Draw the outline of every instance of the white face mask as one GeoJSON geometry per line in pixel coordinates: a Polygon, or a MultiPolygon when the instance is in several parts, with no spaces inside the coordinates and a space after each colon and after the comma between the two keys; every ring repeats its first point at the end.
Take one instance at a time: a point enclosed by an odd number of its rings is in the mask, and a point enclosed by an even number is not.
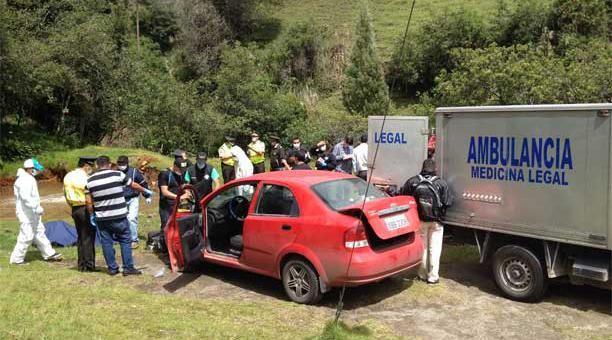
{"type": "Polygon", "coordinates": [[[35,169],[33,169],[32,172],[32,176],[34,176],[34,177],[38,175],[39,173],[39,171],[35,169]]]}
{"type": "Polygon", "coordinates": [[[258,137],[252,137],[252,142],[256,142],[260,139],[258,137]]]}
{"type": "Polygon", "coordinates": [[[321,152],[325,152],[327,150],[326,145],[323,145],[319,147],[319,149],[321,152]]]}
{"type": "Polygon", "coordinates": [[[294,143],[293,146],[295,149],[299,149],[301,145],[300,143],[294,143]]]}
{"type": "Polygon", "coordinates": [[[125,166],[118,166],[118,169],[121,171],[125,171],[127,168],[127,166],[123,165],[125,166]]]}
{"type": "Polygon", "coordinates": [[[203,161],[198,160],[196,163],[196,166],[199,167],[197,168],[201,170],[202,169],[206,166],[206,163],[203,161]]]}

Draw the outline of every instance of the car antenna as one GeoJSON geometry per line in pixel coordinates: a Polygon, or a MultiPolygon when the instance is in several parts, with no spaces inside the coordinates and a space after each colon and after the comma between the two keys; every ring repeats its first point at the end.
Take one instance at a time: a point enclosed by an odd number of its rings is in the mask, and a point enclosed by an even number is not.
{"type": "MultiPolygon", "coordinates": [[[[413,0],[406,25],[399,57],[400,64],[403,60],[405,48],[405,44],[407,39],[409,28],[415,5],[416,0],[413,0]]],[[[334,323],[337,324],[341,316],[344,307],[343,302],[346,289],[346,283],[344,283],[342,287],[336,309],[334,323]]],[[[367,184],[361,209],[360,211],[359,220],[363,221],[364,210],[367,196],[369,191],[372,177],[371,173],[367,179],[367,184]]],[[[349,273],[355,247],[353,244],[350,255],[345,275],[347,278],[349,273]]],[[[372,169],[375,169],[375,165],[380,145],[378,142],[375,149],[374,158],[372,162],[372,169]]],[[[383,133],[388,112],[384,113],[379,135],[383,133]]],[[[390,95],[392,95],[395,88],[397,77],[394,77],[390,89],[390,95]]]]}

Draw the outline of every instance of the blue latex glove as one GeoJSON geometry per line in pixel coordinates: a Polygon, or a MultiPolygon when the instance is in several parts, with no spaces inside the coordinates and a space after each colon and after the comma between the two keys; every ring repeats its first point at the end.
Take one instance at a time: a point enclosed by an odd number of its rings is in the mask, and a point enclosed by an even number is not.
{"type": "Polygon", "coordinates": [[[90,223],[93,227],[97,227],[96,218],[95,219],[95,214],[91,214],[93,215],[90,215],[90,223]]]}
{"type": "Polygon", "coordinates": [[[144,197],[147,198],[151,198],[154,194],[155,193],[151,190],[145,188],[143,194],[144,197]]]}

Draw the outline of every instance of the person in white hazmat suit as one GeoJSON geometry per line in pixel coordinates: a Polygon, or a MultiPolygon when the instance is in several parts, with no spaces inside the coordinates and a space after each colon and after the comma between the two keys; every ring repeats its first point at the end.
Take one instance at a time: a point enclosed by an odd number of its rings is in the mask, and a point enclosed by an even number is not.
{"type": "Polygon", "coordinates": [[[40,204],[40,199],[37,184],[35,177],[43,168],[41,164],[35,159],[29,159],[24,162],[23,167],[18,170],[16,180],[14,184],[14,193],[16,204],[16,214],[20,224],[20,230],[15,247],[10,257],[9,263],[19,265],[26,264],[25,257],[28,248],[33,242],[41,253],[44,260],[49,261],[58,261],[62,259],[62,255],[54,251],[48,239],[45,234],[45,229],[41,217],[44,211],[40,204]]]}
{"type": "Polygon", "coordinates": [[[246,154],[243,149],[236,145],[234,145],[230,150],[235,161],[236,179],[247,177],[253,175],[254,168],[252,163],[246,154]]]}

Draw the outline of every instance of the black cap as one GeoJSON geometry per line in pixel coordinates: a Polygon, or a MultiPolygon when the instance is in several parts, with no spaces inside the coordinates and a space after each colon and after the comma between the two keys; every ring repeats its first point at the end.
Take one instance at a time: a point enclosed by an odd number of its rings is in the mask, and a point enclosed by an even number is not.
{"type": "Polygon", "coordinates": [[[271,139],[275,140],[280,141],[281,138],[279,136],[275,135],[270,135],[270,139],[271,139]]]}
{"type": "Polygon", "coordinates": [[[230,136],[225,136],[226,143],[227,142],[233,143],[235,142],[235,138],[230,136]]]}
{"type": "Polygon", "coordinates": [[[199,152],[196,159],[199,160],[207,161],[207,153],[205,152],[199,152]]]}
{"type": "Polygon", "coordinates": [[[181,157],[185,152],[181,149],[175,149],[172,154],[175,157],[181,157]]]}
{"type": "Polygon", "coordinates": [[[127,165],[129,164],[129,160],[127,156],[123,155],[121,156],[119,156],[117,160],[117,165],[127,165]]]}
{"type": "Polygon", "coordinates": [[[79,163],[85,164],[94,165],[95,162],[97,158],[96,156],[80,156],[79,159],[79,163]]]}
{"type": "Polygon", "coordinates": [[[174,161],[174,165],[182,169],[183,169],[189,166],[188,165],[186,161],[181,159],[177,159],[174,161]]]}

